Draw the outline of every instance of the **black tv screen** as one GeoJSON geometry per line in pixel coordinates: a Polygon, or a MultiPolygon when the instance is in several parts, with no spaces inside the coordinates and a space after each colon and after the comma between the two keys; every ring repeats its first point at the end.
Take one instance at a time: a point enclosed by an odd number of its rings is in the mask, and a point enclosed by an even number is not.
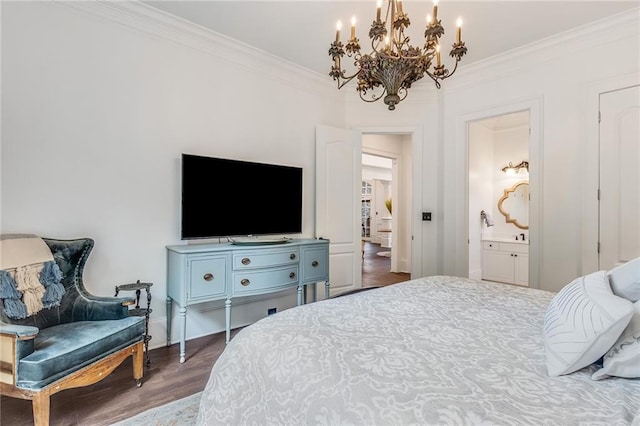
{"type": "Polygon", "coordinates": [[[302,168],[289,166],[243,161],[186,154],[182,154],[181,239],[186,239],[302,233],[302,168]]]}

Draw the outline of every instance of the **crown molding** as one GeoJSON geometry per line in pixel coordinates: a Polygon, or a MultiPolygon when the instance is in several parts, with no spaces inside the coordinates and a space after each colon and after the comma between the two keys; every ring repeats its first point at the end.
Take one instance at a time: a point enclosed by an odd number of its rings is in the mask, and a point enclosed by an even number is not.
{"type": "Polygon", "coordinates": [[[197,50],[233,64],[245,70],[307,92],[315,93],[319,90],[325,91],[329,88],[333,89],[333,82],[325,76],[252,46],[170,14],[136,0],[116,1],[85,0],[81,1],[56,1],[52,2],[79,11],[153,36],[166,41],[197,50]]]}
{"type": "Polygon", "coordinates": [[[445,91],[457,90],[478,84],[479,81],[496,79],[501,77],[518,73],[554,59],[567,56],[567,52],[571,52],[588,47],[592,47],[634,37],[639,38],[640,16],[640,7],[638,7],[604,19],[578,27],[483,60],[467,65],[461,65],[457,72],[457,78],[448,81],[449,85],[443,87],[445,91]]]}

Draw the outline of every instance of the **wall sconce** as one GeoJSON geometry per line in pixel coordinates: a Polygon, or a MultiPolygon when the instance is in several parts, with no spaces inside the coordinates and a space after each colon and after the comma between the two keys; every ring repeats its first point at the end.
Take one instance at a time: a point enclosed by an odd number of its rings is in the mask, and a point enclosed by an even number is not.
{"type": "Polygon", "coordinates": [[[529,162],[527,161],[523,161],[517,165],[514,166],[510,161],[508,165],[504,167],[503,166],[502,171],[509,176],[514,176],[517,174],[522,173],[526,173],[528,176],[529,168],[529,162]]]}

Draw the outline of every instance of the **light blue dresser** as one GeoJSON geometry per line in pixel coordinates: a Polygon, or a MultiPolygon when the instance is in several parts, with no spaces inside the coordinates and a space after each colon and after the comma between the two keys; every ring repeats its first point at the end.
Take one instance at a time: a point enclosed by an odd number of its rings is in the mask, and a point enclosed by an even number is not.
{"type": "MultiPolygon", "coordinates": [[[[167,347],[171,341],[172,303],[178,304],[181,318],[180,357],[181,364],[185,361],[186,316],[189,305],[225,299],[226,343],[230,338],[231,307],[233,298],[266,294],[297,287],[297,305],[303,304],[303,286],[320,282],[325,282],[325,298],[329,298],[329,241],[321,239],[292,239],[284,244],[266,245],[204,244],[178,245],[167,246],[167,347]]],[[[312,288],[313,301],[316,297],[315,284],[312,288]]]]}

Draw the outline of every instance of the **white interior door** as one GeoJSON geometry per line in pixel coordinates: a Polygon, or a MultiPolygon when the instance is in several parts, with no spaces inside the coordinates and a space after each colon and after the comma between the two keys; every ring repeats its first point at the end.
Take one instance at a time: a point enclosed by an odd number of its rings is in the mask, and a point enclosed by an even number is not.
{"type": "Polygon", "coordinates": [[[358,131],[319,125],[316,128],[316,236],[330,240],[330,289],[331,295],[362,287],[361,267],[362,263],[361,246],[361,186],[362,182],[361,171],[362,154],[361,143],[361,133],[358,131]]]}
{"type": "Polygon", "coordinates": [[[600,94],[600,169],[599,268],[607,270],[612,268],[616,263],[630,260],[640,255],[640,85],[624,89],[600,94]]]}

